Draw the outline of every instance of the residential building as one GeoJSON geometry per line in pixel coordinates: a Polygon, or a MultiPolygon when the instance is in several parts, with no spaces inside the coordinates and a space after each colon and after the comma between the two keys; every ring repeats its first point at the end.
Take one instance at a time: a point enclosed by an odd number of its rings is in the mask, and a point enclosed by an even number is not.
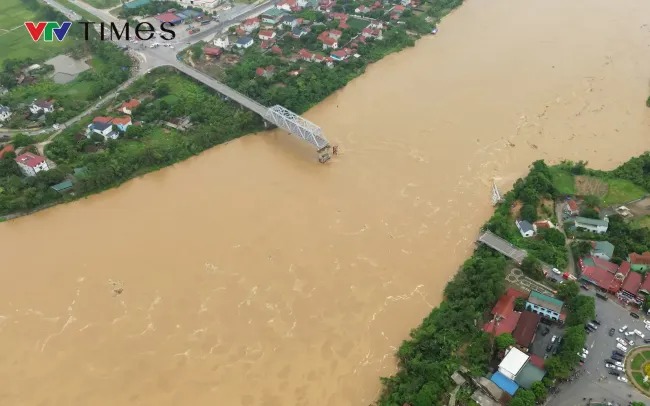
{"type": "Polygon", "coordinates": [[[573,220],[574,227],[577,229],[581,229],[592,232],[601,234],[607,232],[609,220],[606,216],[603,220],[598,219],[594,219],[582,217],[575,217],[573,220]]]}
{"type": "Polygon", "coordinates": [[[310,62],[314,60],[314,54],[306,49],[302,48],[298,53],[298,58],[306,61],[310,62]]]}
{"type": "Polygon", "coordinates": [[[4,122],[5,121],[9,119],[11,117],[12,113],[9,107],[1,105],[0,106],[0,121],[4,122]]]}
{"type": "Polygon", "coordinates": [[[285,15],[282,20],[282,24],[290,29],[294,29],[301,25],[303,20],[301,19],[303,18],[298,18],[291,15],[285,15]]]}
{"type": "Polygon", "coordinates": [[[541,315],[530,311],[523,311],[514,330],[513,329],[512,335],[521,350],[527,350],[533,341],[535,337],[538,325],[541,320],[541,315]]]}
{"type": "Polygon", "coordinates": [[[285,12],[280,9],[276,8],[271,8],[265,12],[260,15],[263,24],[275,26],[279,23],[285,15],[285,12]]]}
{"type": "Polygon", "coordinates": [[[355,13],[360,14],[365,14],[371,11],[372,10],[368,7],[364,5],[361,5],[355,9],[355,13]]]}
{"type": "Polygon", "coordinates": [[[131,117],[127,116],[122,117],[114,118],[111,122],[111,124],[115,126],[120,132],[126,132],[127,128],[131,125],[132,125],[131,117]]]}
{"type": "Polygon", "coordinates": [[[259,76],[266,78],[269,78],[273,76],[275,70],[275,66],[269,66],[265,67],[258,67],[256,70],[256,75],[259,76]]]}
{"type": "Polygon", "coordinates": [[[516,220],[515,222],[517,227],[520,232],[521,235],[526,238],[532,237],[535,235],[535,231],[532,224],[525,220],[516,220]]]}
{"type": "Polygon", "coordinates": [[[87,135],[88,139],[94,133],[102,136],[105,140],[110,139],[115,139],[119,136],[114,132],[112,124],[109,122],[105,122],[99,121],[91,123],[88,127],[87,135]]]}
{"type": "Polygon", "coordinates": [[[297,27],[293,29],[291,33],[292,37],[297,39],[302,37],[308,33],[309,32],[307,28],[303,27],[297,27]]]}
{"type": "Polygon", "coordinates": [[[533,223],[533,227],[536,233],[539,229],[548,229],[555,228],[554,224],[549,220],[538,220],[540,221],[536,221],[533,223]]]}
{"type": "Polygon", "coordinates": [[[593,248],[592,247],[591,255],[595,257],[603,259],[608,261],[612,258],[614,251],[614,245],[607,241],[595,241],[591,243],[593,248]]]}
{"type": "Polygon", "coordinates": [[[44,157],[27,152],[20,155],[15,158],[15,160],[19,167],[22,172],[27,176],[34,176],[41,171],[45,171],[50,170],[44,157]]]}
{"type": "Polygon", "coordinates": [[[228,36],[222,36],[224,37],[219,37],[214,39],[213,42],[214,46],[216,47],[223,48],[227,48],[230,44],[230,42],[228,36]]]}
{"type": "Polygon", "coordinates": [[[276,35],[276,32],[272,30],[260,30],[258,36],[259,39],[265,41],[271,40],[275,39],[276,35]]]}
{"type": "Polygon", "coordinates": [[[511,396],[514,396],[516,392],[519,388],[518,384],[514,380],[514,376],[513,379],[509,378],[500,371],[494,373],[490,379],[498,388],[502,390],[511,396]]]}
{"type": "Polygon", "coordinates": [[[643,279],[642,275],[636,272],[629,272],[622,285],[620,292],[620,297],[629,302],[639,302],[638,295],[643,279]]]}
{"type": "Polygon", "coordinates": [[[521,315],[522,314],[514,310],[516,300],[520,298],[524,299],[528,296],[526,294],[513,288],[509,288],[504,295],[501,296],[491,311],[492,320],[484,324],[483,331],[496,336],[506,333],[512,333],[518,324],[521,315]]]}
{"type": "Polygon", "coordinates": [[[245,49],[248,48],[253,45],[253,39],[249,37],[240,37],[235,44],[236,47],[245,49]]]}
{"type": "Polygon", "coordinates": [[[525,306],[527,310],[537,313],[546,318],[556,321],[560,319],[561,311],[564,303],[560,300],[536,291],[531,291],[525,306]]]}
{"type": "Polygon", "coordinates": [[[502,374],[509,379],[514,380],[516,376],[523,367],[528,362],[529,356],[520,350],[514,347],[512,347],[507,351],[505,356],[501,362],[498,367],[498,371],[502,374]]]}
{"type": "Polygon", "coordinates": [[[307,5],[307,1],[305,0],[281,0],[281,1],[277,3],[276,8],[288,12],[292,12],[299,11],[299,10],[307,5]]]}
{"type": "Polygon", "coordinates": [[[243,21],[240,25],[240,27],[244,32],[249,33],[260,27],[260,19],[258,18],[250,18],[248,19],[243,21]]]}
{"type": "Polygon", "coordinates": [[[30,106],[29,108],[31,113],[34,114],[40,114],[41,112],[45,114],[50,113],[54,111],[54,106],[51,102],[43,100],[35,100],[30,106]]]}
{"type": "Polygon", "coordinates": [[[535,355],[530,355],[528,362],[524,366],[516,376],[515,381],[520,388],[529,389],[531,388],[533,383],[542,381],[543,377],[545,376],[546,372],[543,368],[544,362],[541,358],[535,355]]]}
{"type": "Polygon", "coordinates": [[[569,199],[565,202],[564,209],[565,213],[572,216],[575,216],[579,214],[579,207],[575,200],[571,199],[569,199]]]}
{"type": "Polygon", "coordinates": [[[260,47],[262,50],[266,50],[272,48],[275,42],[275,40],[269,40],[267,41],[263,41],[260,43],[260,47]]]}
{"type": "Polygon", "coordinates": [[[347,59],[348,57],[348,53],[343,50],[339,50],[331,53],[330,56],[334,61],[343,61],[347,59]]]}
{"type": "Polygon", "coordinates": [[[282,49],[276,45],[273,45],[271,48],[271,52],[277,55],[282,55],[282,49]]]}
{"type": "Polygon", "coordinates": [[[650,269],[650,252],[644,252],[643,254],[631,253],[629,254],[628,259],[631,265],[632,270],[640,272],[644,272],[650,269]]]}
{"type": "Polygon", "coordinates": [[[60,193],[64,193],[71,190],[73,187],[73,182],[70,180],[65,180],[61,182],[50,187],[54,190],[60,193]]]}
{"type": "Polygon", "coordinates": [[[153,0],[135,0],[130,2],[124,3],[122,5],[123,7],[129,9],[134,9],[139,8],[148,4],[153,0]]]}
{"type": "Polygon", "coordinates": [[[630,266],[629,262],[623,262],[620,266],[598,257],[591,256],[579,259],[578,264],[581,270],[581,280],[592,284],[604,291],[614,294],[618,293],[625,279],[630,271],[630,266]]]}
{"type": "Polygon", "coordinates": [[[318,36],[318,40],[322,42],[324,50],[329,49],[338,49],[338,40],[341,36],[341,32],[337,30],[332,30],[330,31],[324,31],[318,36]]]}
{"type": "Polygon", "coordinates": [[[155,19],[159,21],[161,23],[169,23],[174,25],[181,24],[182,22],[182,18],[175,14],[171,12],[166,12],[155,16],[155,19]]]}
{"type": "Polygon", "coordinates": [[[140,105],[140,101],[136,99],[132,99],[124,103],[123,102],[117,110],[125,114],[131,115],[134,109],[138,107],[140,105]]]}
{"type": "Polygon", "coordinates": [[[380,40],[384,38],[383,37],[382,30],[368,27],[367,27],[362,30],[362,36],[365,38],[372,38],[380,40]]]}
{"type": "Polygon", "coordinates": [[[640,288],[639,289],[639,293],[640,293],[646,296],[650,296],[650,273],[645,275],[645,278],[640,288]]]}
{"type": "Polygon", "coordinates": [[[204,47],[203,50],[204,55],[214,58],[216,58],[220,57],[223,52],[223,48],[211,47],[204,47]]]}

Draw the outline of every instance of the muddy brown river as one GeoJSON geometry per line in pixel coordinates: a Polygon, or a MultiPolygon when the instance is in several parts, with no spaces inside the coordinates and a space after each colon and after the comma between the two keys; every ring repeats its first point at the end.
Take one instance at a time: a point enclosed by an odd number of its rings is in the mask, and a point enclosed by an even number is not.
{"type": "Polygon", "coordinates": [[[639,0],[542,0],[471,0],[442,22],[439,35],[421,40],[416,47],[388,57],[307,114],[340,149],[340,155],[324,166],[317,163],[312,149],[277,131],[247,136],[182,163],[129,182],[119,188],[0,225],[1,269],[0,298],[0,403],[6,405],[120,405],[365,406],[374,401],[380,388],[379,377],[393,373],[395,349],[439,300],[444,286],[470,252],[478,229],[491,213],[490,186],[493,177],[504,190],[535,160],[585,159],[594,167],[608,169],[650,148],[650,111],[643,104],[650,91],[650,2],[639,0]]]}

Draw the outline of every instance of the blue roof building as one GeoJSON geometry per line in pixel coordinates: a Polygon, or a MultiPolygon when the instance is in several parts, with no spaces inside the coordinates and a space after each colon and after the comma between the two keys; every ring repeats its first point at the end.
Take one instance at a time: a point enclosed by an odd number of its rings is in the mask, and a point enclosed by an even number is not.
{"type": "Polygon", "coordinates": [[[518,384],[512,380],[508,378],[500,372],[495,372],[492,376],[490,380],[493,382],[501,389],[512,396],[514,395],[519,388],[518,384]]]}

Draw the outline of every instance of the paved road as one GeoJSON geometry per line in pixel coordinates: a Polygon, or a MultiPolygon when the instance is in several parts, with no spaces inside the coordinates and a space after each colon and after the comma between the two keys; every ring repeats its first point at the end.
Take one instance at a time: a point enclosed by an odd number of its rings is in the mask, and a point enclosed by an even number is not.
{"type": "MultiPolygon", "coordinates": [[[[250,17],[257,15],[272,7],[279,0],[270,0],[257,5],[244,6],[240,8],[228,10],[226,15],[228,19],[212,26],[195,35],[183,40],[172,41],[169,43],[177,45],[174,49],[163,47],[142,49],[141,51],[132,51],[132,54],[140,63],[138,72],[131,79],[109,94],[105,95],[103,99],[82,113],[65,123],[68,126],[77,122],[103,105],[107,99],[115,97],[116,93],[122,90],[139,77],[145,74],[151,69],[161,66],[173,66],[180,70],[187,67],[179,62],[177,58],[177,53],[197,42],[201,41],[225,30],[230,26],[250,17]]],[[[110,22],[123,22],[108,12],[95,8],[80,0],[74,2],[81,8],[97,17],[99,21],[110,22]]],[[[25,133],[29,135],[36,135],[51,130],[39,128],[35,130],[29,129],[0,129],[0,135],[14,135],[20,133],[25,133]]],[[[66,14],[76,14],[54,0],[46,0],[46,3],[66,14]]],[[[115,41],[119,45],[132,47],[131,43],[125,40],[115,41]]],[[[58,133],[57,131],[48,141],[58,133]]]]}
{"type": "MultiPolygon", "coordinates": [[[[604,399],[624,405],[631,401],[640,401],[650,405],[650,399],[634,389],[631,384],[618,381],[614,376],[608,374],[609,370],[604,367],[604,359],[609,358],[616,345],[615,338],[621,336],[617,330],[624,325],[633,330],[637,329],[646,334],[646,338],[650,337],[650,331],[645,329],[643,321],[632,318],[629,314],[629,310],[610,300],[606,301],[596,298],[596,313],[601,325],[595,332],[588,335],[587,344],[589,355],[583,367],[584,373],[573,381],[560,385],[560,392],[549,398],[548,405],[574,406],[587,404],[582,398],[591,398],[595,401],[600,401],[604,399]],[[610,328],[616,328],[615,337],[609,337],[608,332],[610,328]]],[[[638,337],[634,338],[635,345],[643,345],[643,340],[638,337]]],[[[590,296],[595,294],[591,291],[590,296]]]]}

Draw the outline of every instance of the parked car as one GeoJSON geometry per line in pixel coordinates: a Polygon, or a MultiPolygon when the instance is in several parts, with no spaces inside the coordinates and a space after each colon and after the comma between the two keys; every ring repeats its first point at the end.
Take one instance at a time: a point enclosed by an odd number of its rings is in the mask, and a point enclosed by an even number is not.
{"type": "Polygon", "coordinates": [[[636,330],[636,328],[634,331],[636,335],[643,339],[644,337],[645,339],[645,335],[639,330],[636,330]]]}
{"type": "Polygon", "coordinates": [[[640,316],[636,313],[632,312],[630,312],[630,316],[632,316],[634,318],[639,319],[640,316]]]}
{"type": "Polygon", "coordinates": [[[617,379],[620,381],[625,382],[626,382],[627,384],[628,380],[625,376],[619,376],[617,379]]]}
{"type": "Polygon", "coordinates": [[[627,341],[622,339],[623,338],[617,337],[616,336],[616,340],[619,344],[624,345],[628,344],[627,343],[627,341]]]}
{"type": "Polygon", "coordinates": [[[623,363],[619,361],[615,361],[614,364],[618,367],[623,367],[623,363]]]}
{"type": "Polygon", "coordinates": [[[611,369],[615,369],[615,365],[613,364],[606,363],[605,366],[606,368],[611,369]]]}
{"type": "Polygon", "coordinates": [[[624,352],[627,352],[627,347],[619,343],[619,344],[616,345],[616,349],[617,348],[620,350],[624,352]]]}
{"type": "Polygon", "coordinates": [[[614,336],[615,332],[615,329],[614,328],[610,328],[609,332],[609,336],[614,336]]]}
{"type": "Polygon", "coordinates": [[[619,329],[619,333],[623,333],[626,329],[627,331],[628,326],[626,325],[624,326],[619,329]]]}
{"type": "Polygon", "coordinates": [[[541,336],[546,336],[550,331],[551,330],[547,327],[544,327],[544,328],[541,333],[543,335],[541,336]]]}
{"type": "Polygon", "coordinates": [[[587,285],[583,284],[582,283],[581,288],[587,291],[589,290],[589,287],[587,285]]]}
{"type": "Polygon", "coordinates": [[[620,366],[618,366],[615,368],[619,371],[624,372],[624,368],[620,366]]]}
{"type": "Polygon", "coordinates": [[[644,339],[644,343],[650,343],[650,338],[646,338],[648,339],[644,339]]]}
{"type": "Polygon", "coordinates": [[[616,377],[620,376],[620,373],[616,371],[609,371],[609,374],[611,375],[618,376],[616,377]]]}
{"type": "Polygon", "coordinates": [[[596,319],[593,319],[595,320],[592,320],[592,323],[599,326],[602,324],[596,319]]]}

